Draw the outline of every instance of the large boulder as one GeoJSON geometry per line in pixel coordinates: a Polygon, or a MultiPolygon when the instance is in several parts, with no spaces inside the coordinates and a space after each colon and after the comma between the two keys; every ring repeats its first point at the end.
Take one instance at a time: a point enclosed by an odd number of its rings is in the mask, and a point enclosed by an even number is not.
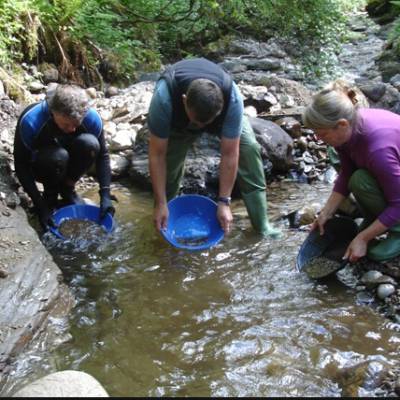
{"type": "Polygon", "coordinates": [[[262,150],[262,155],[263,159],[268,160],[272,163],[274,173],[275,172],[287,172],[293,164],[293,145],[294,147],[293,139],[281,128],[273,122],[259,118],[249,118],[251,124],[256,135],[257,141],[261,144],[262,150]]]}
{"type": "Polygon", "coordinates": [[[69,370],[64,371],[56,372],[39,379],[29,384],[13,395],[13,397],[45,397],[49,398],[70,397],[110,397],[100,383],[93,377],[85,372],[69,370]]]}

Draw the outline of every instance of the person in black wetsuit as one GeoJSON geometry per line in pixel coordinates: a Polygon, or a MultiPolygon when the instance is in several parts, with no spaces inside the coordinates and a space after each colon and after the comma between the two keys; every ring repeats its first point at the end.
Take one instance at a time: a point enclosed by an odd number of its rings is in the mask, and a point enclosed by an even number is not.
{"type": "Polygon", "coordinates": [[[78,196],[75,190],[75,184],[88,170],[95,162],[97,178],[100,188],[100,216],[103,217],[108,211],[113,215],[115,211],[111,201],[113,197],[110,193],[111,172],[109,155],[104,136],[101,117],[89,104],[89,99],[84,89],[74,85],[58,85],[56,89],[47,95],[46,99],[38,103],[32,104],[25,108],[18,119],[14,141],[14,158],[16,174],[23,188],[32,200],[41,225],[44,230],[54,223],[51,218],[52,213],[58,204],[58,195],[61,195],[63,205],[84,203],[82,199],[78,196]],[[44,189],[42,193],[37,188],[36,181],[41,182],[44,189]]]}

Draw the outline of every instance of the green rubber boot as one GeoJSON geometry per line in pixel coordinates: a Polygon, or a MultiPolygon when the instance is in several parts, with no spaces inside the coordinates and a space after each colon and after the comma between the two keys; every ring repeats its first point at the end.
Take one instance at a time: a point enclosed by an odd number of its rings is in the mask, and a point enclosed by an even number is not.
{"type": "Polygon", "coordinates": [[[396,224],[388,230],[387,238],[380,240],[375,240],[368,245],[367,255],[370,259],[378,262],[383,261],[389,260],[395,257],[400,256],[400,224],[396,224]]]}
{"type": "Polygon", "coordinates": [[[274,238],[278,238],[282,236],[282,232],[278,229],[274,228],[269,222],[267,212],[267,206],[266,191],[255,191],[248,194],[241,194],[244,201],[250,220],[253,227],[256,232],[264,236],[270,236],[274,238]]]}

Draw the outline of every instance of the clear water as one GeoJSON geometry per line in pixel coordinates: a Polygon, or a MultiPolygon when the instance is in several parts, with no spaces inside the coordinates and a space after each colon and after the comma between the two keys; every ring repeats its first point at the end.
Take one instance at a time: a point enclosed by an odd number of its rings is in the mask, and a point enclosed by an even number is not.
{"type": "MultiPolygon", "coordinates": [[[[152,200],[150,194],[121,187],[116,193],[119,199],[116,217],[119,226],[109,240],[80,246],[68,244],[49,239],[47,244],[77,301],[70,319],[72,339],[51,352],[33,351],[23,366],[18,367],[8,386],[9,393],[34,379],[56,370],[71,369],[81,370],[91,374],[102,384],[111,396],[317,396],[376,395],[374,385],[357,382],[341,373],[343,369],[368,361],[391,365],[397,363],[400,334],[392,324],[379,315],[369,306],[359,302],[351,275],[344,271],[336,278],[322,284],[311,280],[296,271],[295,262],[298,248],[307,235],[306,231],[290,230],[285,219],[276,223],[284,232],[283,240],[263,239],[253,234],[242,201],[236,201],[233,205],[235,224],[232,234],[211,250],[196,252],[181,251],[171,247],[154,229],[152,223],[152,200]]],[[[272,216],[282,215],[313,202],[323,203],[329,193],[330,187],[283,183],[269,188],[269,209],[272,216]]],[[[88,196],[95,200],[97,194],[89,192],[88,196]]]]}

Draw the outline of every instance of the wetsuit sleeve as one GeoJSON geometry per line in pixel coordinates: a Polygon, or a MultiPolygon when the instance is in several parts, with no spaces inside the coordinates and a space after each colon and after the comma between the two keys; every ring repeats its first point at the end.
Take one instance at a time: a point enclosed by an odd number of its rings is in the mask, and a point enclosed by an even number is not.
{"type": "Polygon", "coordinates": [[[30,150],[26,147],[21,138],[20,127],[18,123],[17,126],[14,139],[14,157],[15,171],[19,181],[25,191],[29,196],[32,200],[33,204],[39,209],[43,204],[43,200],[41,195],[36,185],[30,161],[32,155],[30,150]]]}
{"type": "Polygon", "coordinates": [[[85,132],[95,135],[99,142],[100,148],[99,153],[96,160],[96,173],[98,182],[101,189],[109,189],[111,181],[111,174],[110,159],[103,128],[103,123],[101,118],[97,111],[93,108],[91,108],[86,115],[82,123],[85,132]]]}
{"type": "Polygon", "coordinates": [[[223,137],[234,139],[240,136],[242,129],[242,125],[244,109],[244,105],[242,96],[237,86],[233,81],[232,85],[231,96],[227,111],[222,128],[221,135],[223,137]]]}
{"type": "Polygon", "coordinates": [[[96,161],[96,165],[97,179],[99,183],[100,189],[106,188],[110,188],[111,178],[111,174],[110,159],[108,149],[106,144],[105,137],[103,129],[102,129],[101,133],[98,139],[100,146],[100,150],[96,161]]]}

